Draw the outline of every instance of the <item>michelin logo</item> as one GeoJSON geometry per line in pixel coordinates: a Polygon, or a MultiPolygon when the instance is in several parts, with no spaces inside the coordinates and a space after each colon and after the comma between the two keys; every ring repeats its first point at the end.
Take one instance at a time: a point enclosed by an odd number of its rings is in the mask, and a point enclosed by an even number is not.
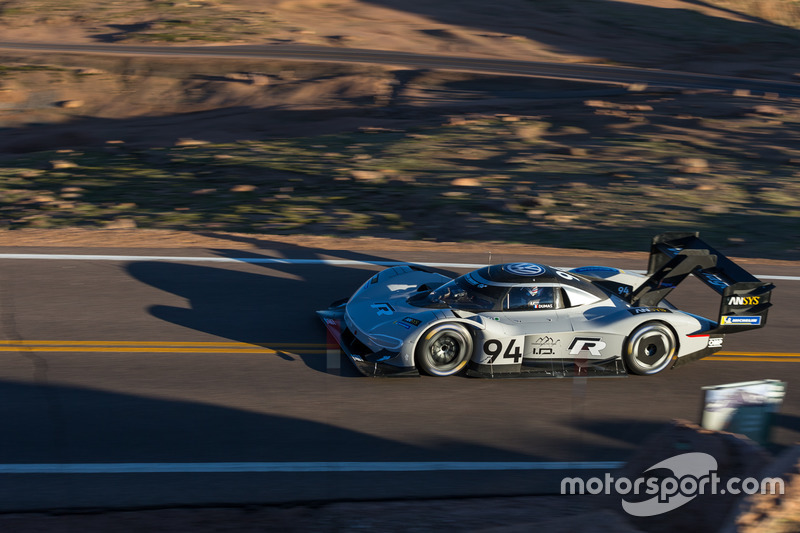
{"type": "Polygon", "coordinates": [[[722,320],[721,325],[761,325],[762,321],[762,316],[721,316],[722,320]]]}

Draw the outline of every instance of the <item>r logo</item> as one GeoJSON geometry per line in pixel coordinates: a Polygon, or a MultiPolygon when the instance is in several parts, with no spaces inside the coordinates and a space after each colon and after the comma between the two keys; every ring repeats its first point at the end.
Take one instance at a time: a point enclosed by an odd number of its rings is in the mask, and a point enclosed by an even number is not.
{"type": "Polygon", "coordinates": [[[606,343],[599,337],[587,338],[589,337],[576,337],[569,346],[570,351],[569,352],[570,355],[578,355],[583,351],[588,351],[593,356],[598,357],[602,355],[601,352],[606,347],[606,343]]]}
{"type": "Polygon", "coordinates": [[[377,315],[393,315],[394,311],[393,307],[387,303],[376,303],[369,306],[377,310],[377,315]]]}

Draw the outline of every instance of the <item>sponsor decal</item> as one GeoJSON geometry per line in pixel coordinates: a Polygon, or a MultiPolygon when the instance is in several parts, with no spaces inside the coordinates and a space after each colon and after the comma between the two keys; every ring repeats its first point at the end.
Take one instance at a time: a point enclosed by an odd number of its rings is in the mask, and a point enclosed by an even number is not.
{"type": "Polygon", "coordinates": [[[418,319],[410,317],[406,317],[402,319],[402,322],[410,325],[416,327],[420,325],[421,321],[418,319]]]}
{"type": "Polygon", "coordinates": [[[325,321],[325,323],[331,325],[336,326],[338,325],[336,320],[330,318],[326,318],[325,321]]]}
{"type": "Polygon", "coordinates": [[[523,276],[534,277],[542,274],[546,271],[541,265],[530,263],[511,263],[503,267],[504,270],[512,274],[523,276]]]}
{"type": "Polygon", "coordinates": [[[761,325],[762,321],[762,316],[722,316],[721,325],[761,325]]]}
{"type": "Polygon", "coordinates": [[[394,323],[404,328],[405,329],[410,330],[411,328],[411,326],[401,321],[397,322],[394,323]]]}
{"type": "Polygon", "coordinates": [[[558,276],[564,279],[571,281],[575,281],[578,279],[577,278],[567,272],[561,270],[557,270],[556,273],[558,276]]]}
{"type": "Polygon", "coordinates": [[[377,315],[386,315],[388,316],[394,314],[394,309],[390,304],[386,303],[376,303],[369,306],[377,311],[377,315]]]}
{"type": "Polygon", "coordinates": [[[575,337],[569,347],[569,355],[578,355],[584,351],[588,351],[593,356],[602,356],[602,350],[607,346],[605,342],[603,342],[601,337],[575,337]]]}
{"type": "Polygon", "coordinates": [[[510,358],[514,364],[517,364],[523,356],[522,350],[516,342],[518,340],[512,337],[504,348],[504,344],[501,340],[493,339],[487,340],[483,346],[483,350],[486,355],[482,362],[492,364],[502,355],[501,362],[508,364],[505,360],[510,358]]]}
{"type": "Polygon", "coordinates": [[[723,338],[721,337],[717,337],[715,338],[709,338],[708,343],[708,348],[714,348],[721,347],[723,344],[723,338]]]}
{"type": "Polygon", "coordinates": [[[715,286],[720,287],[727,287],[729,284],[725,281],[715,274],[700,271],[696,274],[703,279],[708,283],[715,286]]]}
{"type": "Polygon", "coordinates": [[[645,308],[632,308],[628,310],[634,315],[642,314],[647,313],[671,313],[671,310],[665,308],[653,307],[649,307],[645,308]]]}
{"type": "Polygon", "coordinates": [[[561,341],[561,339],[555,339],[549,336],[541,336],[531,341],[529,349],[525,351],[534,356],[556,356],[556,348],[561,341]]]}
{"type": "Polygon", "coordinates": [[[752,306],[759,305],[761,297],[759,296],[730,296],[727,302],[729,306],[752,306]]]}
{"type": "Polygon", "coordinates": [[[595,272],[604,272],[614,274],[620,273],[620,270],[615,268],[610,267],[598,266],[586,266],[573,269],[572,268],[572,272],[580,273],[595,272]]]}

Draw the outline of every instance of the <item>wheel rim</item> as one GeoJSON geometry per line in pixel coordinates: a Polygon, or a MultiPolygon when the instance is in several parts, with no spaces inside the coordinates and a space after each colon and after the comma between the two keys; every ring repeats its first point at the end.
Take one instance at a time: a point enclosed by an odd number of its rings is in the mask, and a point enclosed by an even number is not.
{"type": "Polygon", "coordinates": [[[417,361],[422,370],[429,374],[437,376],[449,376],[457,373],[465,367],[472,353],[472,339],[470,334],[462,325],[448,323],[436,326],[430,330],[423,336],[422,345],[418,347],[418,356],[417,361]]]}
{"type": "Polygon", "coordinates": [[[449,335],[443,335],[431,344],[429,352],[434,363],[438,366],[450,363],[458,356],[460,349],[460,344],[453,336],[448,334],[449,335]]]}
{"type": "Polygon", "coordinates": [[[636,331],[631,337],[628,344],[628,360],[638,374],[654,374],[664,369],[672,359],[676,350],[676,344],[674,334],[666,325],[661,324],[645,325],[636,331]]]}

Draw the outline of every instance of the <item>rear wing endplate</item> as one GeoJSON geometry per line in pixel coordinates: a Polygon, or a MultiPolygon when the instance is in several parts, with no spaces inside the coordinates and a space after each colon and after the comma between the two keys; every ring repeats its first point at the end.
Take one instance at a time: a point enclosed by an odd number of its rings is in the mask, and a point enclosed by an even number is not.
{"type": "Polygon", "coordinates": [[[771,306],[770,297],[775,285],[761,281],[699,238],[699,233],[666,233],[655,236],[652,240],[646,281],[631,294],[630,301],[633,306],[656,306],[673,289],[691,273],[721,296],[721,303],[717,328],[713,329],[713,333],[728,333],[758,328],[766,325],[767,311],[771,306]]]}

